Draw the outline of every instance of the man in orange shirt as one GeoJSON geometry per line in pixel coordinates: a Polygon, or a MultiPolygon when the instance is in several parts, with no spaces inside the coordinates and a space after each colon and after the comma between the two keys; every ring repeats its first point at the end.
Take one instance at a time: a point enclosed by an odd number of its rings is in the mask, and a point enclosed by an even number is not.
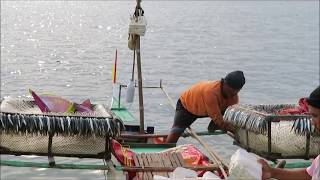
{"type": "Polygon", "coordinates": [[[181,135],[187,127],[189,127],[197,118],[210,117],[212,120],[208,126],[208,130],[212,129],[212,126],[215,126],[215,128],[233,132],[233,128],[225,123],[223,119],[223,114],[227,107],[238,103],[239,101],[238,93],[245,83],[245,79],[244,75],[242,71],[234,71],[229,73],[226,77],[216,81],[208,81],[200,82],[194,85],[190,88],[184,92],[182,94],[177,102],[175,116],[173,125],[169,134],[166,140],[167,143],[176,143],[181,135]]]}

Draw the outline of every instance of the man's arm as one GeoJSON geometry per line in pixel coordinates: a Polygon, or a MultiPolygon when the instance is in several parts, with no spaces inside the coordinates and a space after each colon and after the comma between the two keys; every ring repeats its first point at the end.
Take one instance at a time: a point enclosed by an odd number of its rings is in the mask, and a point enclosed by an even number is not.
{"type": "Polygon", "coordinates": [[[220,107],[219,107],[217,102],[213,101],[207,101],[205,104],[208,115],[214,123],[219,129],[223,129],[224,128],[224,124],[223,117],[221,113],[220,107]]]}
{"type": "Polygon", "coordinates": [[[210,101],[210,100],[206,102],[206,107],[208,115],[214,123],[218,130],[219,129],[220,129],[224,131],[229,131],[233,133],[235,133],[235,128],[230,124],[224,121],[223,116],[223,115],[217,101],[210,101]]]}

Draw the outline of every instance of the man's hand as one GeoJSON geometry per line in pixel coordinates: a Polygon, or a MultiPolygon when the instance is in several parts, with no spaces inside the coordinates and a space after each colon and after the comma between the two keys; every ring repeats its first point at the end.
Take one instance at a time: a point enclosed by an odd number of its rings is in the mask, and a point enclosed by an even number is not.
{"type": "Polygon", "coordinates": [[[234,126],[230,124],[225,122],[224,123],[220,125],[214,122],[216,121],[212,120],[211,120],[208,126],[208,132],[214,132],[215,130],[219,130],[219,129],[227,132],[228,131],[234,134],[236,129],[233,127],[234,126]]]}
{"type": "Polygon", "coordinates": [[[225,122],[223,125],[223,129],[224,131],[228,131],[234,134],[235,134],[236,130],[233,125],[230,124],[225,122]]]}
{"type": "Polygon", "coordinates": [[[217,125],[218,124],[215,124],[214,120],[211,120],[209,124],[207,130],[208,128],[208,132],[215,132],[215,130],[220,129],[217,125]]]}
{"type": "Polygon", "coordinates": [[[265,180],[270,178],[273,177],[272,168],[273,167],[270,167],[266,161],[262,159],[259,159],[258,162],[259,163],[262,165],[262,180],[265,180]]]}

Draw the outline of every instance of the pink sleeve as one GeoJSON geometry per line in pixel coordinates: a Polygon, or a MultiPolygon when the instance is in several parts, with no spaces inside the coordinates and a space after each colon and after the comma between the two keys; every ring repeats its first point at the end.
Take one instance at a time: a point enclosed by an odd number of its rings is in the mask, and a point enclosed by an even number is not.
{"type": "Polygon", "coordinates": [[[313,161],[311,165],[312,166],[309,166],[306,170],[307,172],[311,177],[314,173],[315,169],[319,166],[320,160],[320,155],[318,155],[313,161]]]}

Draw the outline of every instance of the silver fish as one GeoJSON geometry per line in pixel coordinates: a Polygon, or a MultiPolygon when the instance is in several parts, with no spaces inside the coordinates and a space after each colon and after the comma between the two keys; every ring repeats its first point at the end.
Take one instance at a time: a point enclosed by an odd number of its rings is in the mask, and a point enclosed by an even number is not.
{"type": "Polygon", "coordinates": [[[110,133],[109,136],[113,136],[113,134],[110,123],[110,119],[106,119],[108,126],[108,132],[110,133]]]}
{"type": "Polygon", "coordinates": [[[14,115],[15,125],[15,130],[17,134],[19,132],[19,128],[18,121],[19,121],[17,115],[14,115]]]}
{"type": "Polygon", "coordinates": [[[302,130],[304,135],[305,134],[307,133],[307,126],[308,122],[307,118],[303,118],[303,130],[302,130]]]}
{"type": "Polygon", "coordinates": [[[0,118],[1,122],[2,128],[5,129],[4,118],[5,115],[2,113],[1,114],[1,120],[0,118]]]}
{"type": "Polygon", "coordinates": [[[43,117],[39,116],[38,115],[39,123],[39,130],[42,131],[43,129],[43,122],[42,121],[43,117]]]}
{"type": "Polygon", "coordinates": [[[295,129],[297,121],[296,119],[293,123],[292,128],[291,126],[291,131],[295,129]]]}
{"type": "Polygon", "coordinates": [[[249,111],[246,116],[246,119],[243,125],[244,128],[248,122],[249,120],[250,122],[251,113],[249,111]]]}
{"type": "Polygon", "coordinates": [[[37,130],[38,126],[36,125],[38,125],[36,116],[32,117],[32,118],[34,125],[33,133],[34,132],[37,130]]]}
{"type": "MultiPolygon", "coordinates": [[[[70,130],[71,128],[71,121],[69,116],[66,117],[68,124],[68,125],[67,129],[70,130]]],[[[70,132],[69,130],[68,132],[70,132]]],[[[70,135],[70,134],[69,133],[69,135],[70,135]]]]}
{"type": "Polygon", "coordinates": [[[46,116],[47,129],[49,129],[46,131],[51,132],[51,125],[50,120],[48,116],[46,116]]]}
{"type": "Polygon", "coordinates": [[[17,117],[18,122],[17,120],[18,123],[18,127],[19,131],[21,128],[21,122],[20,115],[16,115],[17,117]]]}
{"type": "Polygon", "coordinates": [[[93,119],[92,121],[91,117],[89,121],[90,123],[91,132],[94,133],[93,122],[92,123],[93,119]]]}
{"type": "Polygon", "coordinates": [[[239,117],[238,116],[237,121],[235,123],[236,126],[240,126],[241,128],[241,124],[243,120],[243,113],[245,112],[241,111],[240,110],[239,117]]]}
{"type": "Polygon", "coordinates": [[[105,121],[107,122],[108,127],[107,131],[111,131],[110,124],[109,120],[105,121]]]}
{"type": "Polygon", "coordinates": [[[297,128],[297,133],[300,134],[301,132],[301,127],[303,122],[301,118],[299,118],[298,122],[299,120],[299,126],[297,128]]]}
{"type": "Polygon", "coordinates": [[[310,119],[308,119],[307,128],[308,133],[311,133],[311,123],[310,119]]]}
{"type": "Polygon", "coordinates": [[[248,130],[253,129],[255,123],[258,119],[258,115],[256,114],[252,114],[252,117],[250,123],[248,125],[248,130]]]}
{"type": "Polygon", "coordinates": [[[301,120],[301,125],[299,130],[300,134],[303,134],[304,130],[305,122],[304,118],[300,118],[301,120]]]}
{"type": "Polygon", "coordinates": [[[296,121],[294,129],[295,134],[296,133],[298,133],[298,131],[300,124],[300,119],[296,119],[295,121],[296,121]]]}
{"type": "Polygon", "coordinates": [[[22,117],[23,122],[22,120],[24,127],[28,126],[27,125],[26,120],[25,121],[25,117],[22,117]]]}
{"type": "Polygon", "coordinates": [[[64,132],[64,120],[60,117],[59,119],[62,131],[64,132]]]}
{"type": "Polygon", "coordinates": [[[11,119],[11,115],[9,113],[7,117],[8,119],[8,120],[13,127],[13,123],[11,119]]]}

